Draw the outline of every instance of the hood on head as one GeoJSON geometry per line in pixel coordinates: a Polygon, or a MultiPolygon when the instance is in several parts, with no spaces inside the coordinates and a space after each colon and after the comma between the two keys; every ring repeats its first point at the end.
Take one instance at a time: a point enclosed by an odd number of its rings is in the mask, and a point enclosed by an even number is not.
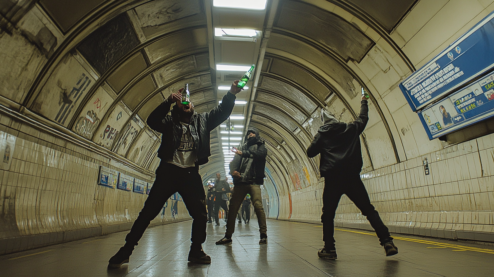
{"type": "Polygon", "coordinates": [[[245,139],[246,142],[248,140],[248,136],[249,132],[254,132],[256,136],[256,141],[259,141],[260,140],[260,136],[259,131],[258,129],[253,127],[249,127],[246,134],[245,139]]]}
{"type": "Polygon", "coordinates": [[[323,124],[327,124],[333,122],[339,122],[334,116],[324,109],[321,110],[320,118],[323,123],[323,124]]]}

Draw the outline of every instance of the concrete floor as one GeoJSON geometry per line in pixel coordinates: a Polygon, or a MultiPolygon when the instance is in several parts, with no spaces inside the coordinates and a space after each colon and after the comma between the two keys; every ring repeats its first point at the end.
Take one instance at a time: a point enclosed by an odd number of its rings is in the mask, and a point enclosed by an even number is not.
{"type": "Polygon", "coordinates": [[[330,261],[319,259],[316,252],[322,246],[322,229],[320,225],[271,220],[268,221],[269,245],[259,245],[258,226],[254,219],[250,225],[238,225],[232,246],[217,246],[213,243],[223,236],[225,228],[223,221],[220,227],[208,223],[208,239],[203,248],[212,258],[212,265],[188,265],[187,259],[191,221],[150,228],[146,232],[143,238],[131,257],[130,263],[118,269],[107,270],[107,261],[123,243],[125,232],[52,246],[8,255],[0,256],[0,275],[12,277],[23,276],[195,276],[363,276],[494,276],[494,247],[476,244],[400,235],[394,235],[400,253],[393,257],[385,257],[383,248],[379,246],[377,238],[370,232],[338,228],[336,233],[338,260],[330,261]]]}

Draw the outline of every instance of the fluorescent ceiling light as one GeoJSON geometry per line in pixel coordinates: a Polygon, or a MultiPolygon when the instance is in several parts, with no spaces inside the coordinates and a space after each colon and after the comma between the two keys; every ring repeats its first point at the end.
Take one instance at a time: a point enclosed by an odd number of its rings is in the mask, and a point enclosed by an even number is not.
{"type": "MultiPolygon", "coordinates": [[[[219,85],[218,90],[229,91],[231,87],[232,86],[220,86],[219,85]]],[[[249,89],[249,87],[247,86],[245,86],[244,89],[249,89]]],[[[236,105],[237,103],[238,102],[240,101],[235,101],[236,105]]],[[[221,101],[218,102],[221,103],[221,101]]]]}
{"type": "Polygon", "coordinates": [[[243,139],[240,137],[229,137],[231,138],[226,137],[222,137],[222,140],[233,140],[238,141],[243,139]]]}
{"type": "Polygon", "coordinates": [[[257,35],[257,31],[252,29],[235,29],[219,28],[215,28],[215,36],[219,37],[223,36],[227,36],[246,37],[256,37],[257,35]]]}
{"type": "Polygon", "coordinates": [[[230,119],[233,120],[242,120],[246,117],[242,116],[237,116],[234,115],[230,116],[230,119]]]}
{"type": "Polygon", "coordinates": [[[267,0],[251,0],[247,1],[237,0],[214,0],[213,2],[213,6],[218,7],[230,8],[243,9],[264,10],[266,7],[267,0]]]}
{"type": "MultiPolygon", "coordinates": [[[[245,127],[242,125],[234,125],[234,128],[238,128],[241,129],[245,127]]],[[[228,127],[225,125],[220,125],[220,127],[224,128],[228,127]]]]}
{"type": "Polygon", "coordinates": [[[252,66],[247,66],[231,65],[227,65],[217,64],[216,67],[217,70],[222,71],[234,71],[247,72],[250,68],[252,66]]]}
{"type": "Polygon", "coordinates": [[[238,135],[242,135],[243,132],[235,131],[221,131],[221,134],[227,134],[238,135]]]}
{"type": "MultiPolygon", "coordinates": [[[[238,100],[240,101],[235,101],[235,105],[243,105],[247,104],[247,101],[238,100]]],[[[219,104],[223,103],[221,102],[223,101],[219,101],[219,104]]]]}

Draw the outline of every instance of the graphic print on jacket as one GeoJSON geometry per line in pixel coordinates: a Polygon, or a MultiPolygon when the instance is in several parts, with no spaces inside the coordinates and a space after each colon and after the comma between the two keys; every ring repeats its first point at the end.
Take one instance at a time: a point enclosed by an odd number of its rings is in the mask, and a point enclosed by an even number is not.
{"type": "Polygon", "coordinates": [[[173,159],[168,162],[183,168],[191,167],[195,167],[195,164],[197,156],[195,152],[194,146],[194,142],[190,130],[190,125],[180,121],[182,128],[182,133],[180,145],[173,155],[173,159]]]}

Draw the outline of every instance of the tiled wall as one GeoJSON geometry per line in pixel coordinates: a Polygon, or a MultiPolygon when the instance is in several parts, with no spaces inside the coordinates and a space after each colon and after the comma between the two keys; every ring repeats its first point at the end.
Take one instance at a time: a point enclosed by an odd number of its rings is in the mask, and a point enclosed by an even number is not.
{"type": "MultiPolygon", "coordinates": [[[[61,242],[130,229],[131,225],[136,218],[148,195],[144,195],[97,185],[99,166],[103,165],[151,183],[153,176],[147,176],[119,163],[53,136],[48,133],[13,120],[8,115],[0,114],[0,121],[0,197],[0,254],[9,253],[61,242]]],[[[161,224],[174,221],[190,219],[183,202],[178,202],[178,214],[173,219],[168,208],[154,220],[151,224],[161,224]]]]}
{"type": "MultiPolygon", "coordinates": [[[[362,174],[361,176],[370,196],[372,202],[389,228],[393,232],[454,239],[465,239],[494,242],[494,134],[483,137],[453,146],[397,164],[362,174]],[[427,159],[430,173],[426,176],[423,163],[427,159]]],[[[319,183],[303,190],[292,193],[292,211],[291,220],[310,221],[320,221],[322,202],[323,183],[319,183]]],[[[335,219],[336,225],[372,230],[366,219],[349,199],[345,195],[341,200],[335,219]]],[[[288,208],[280,208],[280,219],[288,219],[288,208]]],[[[285,197],[280,200],[282,206],[289,207],[288,199],[285,197]]]]}

